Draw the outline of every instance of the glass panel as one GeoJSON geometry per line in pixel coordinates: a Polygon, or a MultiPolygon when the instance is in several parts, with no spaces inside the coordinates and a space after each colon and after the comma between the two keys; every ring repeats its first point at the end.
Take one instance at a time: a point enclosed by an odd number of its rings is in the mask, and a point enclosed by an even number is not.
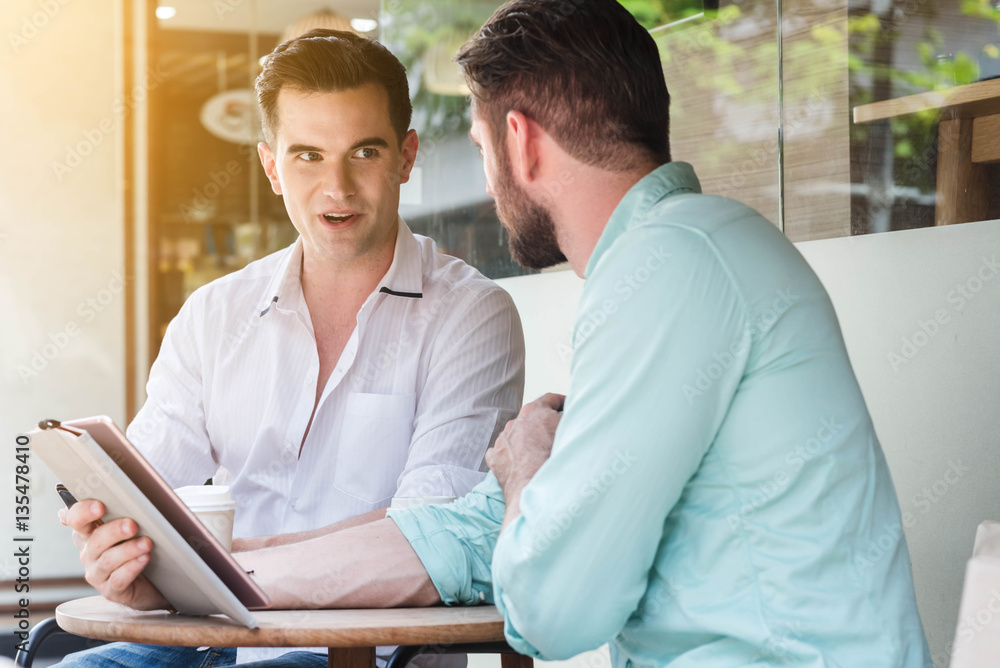
{"type": "MultiPolygon", "coordinates": [[[[494,278],[526,273],[509,257],[506,236],[487,193],[481,158],[467,137],[470,119],[467,92],[452,59],[459,46],[488,18],[500,0],[344,0],[334,16],[321,2],[266,0],[212,3],[184,0],[171,2],[178,10],[171,18],[158,20],[151,36],[151,63],[167,75],[151,99],[151,256],[158,259],[151,281],[150,355],[155,356],[165,327],[190,293],[200,285],[290,244],[296,236],[279,197],[273,196],[257,160],[252,82],[259,70],[258,59],[286,37],[320,25],[346,27],[349,19],[386,43],[408,68],[414,105],[414,124],[422,143],[411,183],[402,186],[400,212],[414,231],[434,238],[444,252],[459,256],[494,278]]],[[[781,225],[781,162],[777,8],[773,1],[757,0],[725,1],[716,7],[713,0],[626,0],[625,5],[651,30],[660,47],[672,100],[672,146],[674,159],[692,162],[707,192],[731,196],[753,206],[781,225]]],[[[806,105],[808,86],[789,87],[785,100],[806,105]]],[[[814,177],[805,168],[785,185],[801,184],[814,177]]],[[[810,0],[785,0],[790,7],[810,0]]],[[[812,86],[816,77],[801,75],[812,86]]]]}
{"type": "Polygon", "coordinates": [[[850,49],[849,80],[854,119],[850,134],[851,168],[852,234],[879,232],[998,218],[998,203],[990,195],[996,174],[995,160],[999,159],[993,140],[1000,111],[1000,81],[992,80],[1000,74],[999,10],[996,3],[983,0],[851,0],[849,13],[850,49]]]}
{"type": "Polygon", "coordinates": [[[166,76],[150,99],[150,257],[157,259],[151,271],[150,359],[154,358],[167,325],[195,288],[292,243],[297,236],[280,197],[274,196],[259,164],[255,146],[259,136],[252,82],[259,72],[259,58],[281,41],[315,27],[353,28],[387,43],[409,69],[414,108],[413,124],[422,142],[411,182],[402,188],[400,213],[415,232],[432,236],[444,252],[461,257],[492,278],[526,273],[509,257],[506,235],[498,222],[486,188],[481,159],[467,137],[469,118],[467,92],[451,59],[461,44],[485,21],[500,2],[419,2],[415,0],[387,0],[383,9],[377,0],[343,0],[334,14],[322,0],[253,0],[206,3],[201,0],[170,0],[177,12],[156,20],[150,35],[150,64],[166,76]]]}
{"type": "Polygon", "coordinates": [[[186,0],[170,3],[178,10],[170,18],[158,18],[150,36],[150,63],[166,76],[150,99],[150,257],[156,260],[151,270],[150,349],[154,358],[167,325],[187,297],[198,287],[292,243],[297,235],[287,216],[281,199],[273,195],[259,164],[256,147],[260,132],[252,83],[259,71],[258,56],[274,48],[286,23],[277,21],[263,28],[258,25],[258,3],[204,3],[186,0]]]}
{"type": "Polygon", "coordinates": [[[650,27],[662,54],[666,82],[671,95],[670,131],[672,159],[692,163],[701,181],[704,192],[732,197],[753,206],[776,224],[780,224],[779,187],[779,127],[777,12],[774,2],[722,2],[717,9],[708,6],[678,8],[676,2],[662,1],[646,2],[646,11],[637,11],[639,2],[628,5],[650,27]],[[657,5],[660,12],[648,11],[657,5]]]}
{"type": "Polygon", "coordinates": [[[529,273],[511,259],[507,246],[507,236],[497,219],[492,199],[488,196],[481,157],[467,136],[471,122],[468,92],[458,67],[452,60],[458,50],[502,3],[498,1],[440,0],[382,0],[380,40],[397,56],[407,69],[414,110],[412,124],[420,139],[420,147],[411,182],[402,187],[400,213],[414,232],[433,238],[444,252],[463,259],[492,279],[529,273]]]}
{"type": "Polygon", "coordinates": [[[850,234],[850,150],[847,138],[849,113],[847,78],[847,8],[843,0],[782,0],[781,49],[783,206],[784,232],[793,241],[799,241],[844,236],[850,234]]]}

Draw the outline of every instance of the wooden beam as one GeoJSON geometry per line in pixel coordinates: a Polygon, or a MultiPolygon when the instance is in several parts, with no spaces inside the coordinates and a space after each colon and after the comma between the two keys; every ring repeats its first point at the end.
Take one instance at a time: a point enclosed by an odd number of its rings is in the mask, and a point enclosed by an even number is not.
{"type": "Polygon", "coordinates": [[[972,163],[973,119],[961,118],[952,120],[944,120],[939,125],[939,147],[937,171],[937,200],[934,225],[943,225],[979,221],[987,219],[989,199],[989,168],[985,165],[972,163]]]}
{"type": "Polygon", "coordinates": [[[517,654],[505,653],[500,655],[501,663],[501,668],[533,668],[533,661],[532,657],[517,654]]]}
{"type": "MultiPolygon", "coordinates": [[[[136,147],[135,138],[136,128],[134,107],[130,105],[127,109],[124,119],[123,165],[124,179],[122,194],[123,200],[124,230],[125,318],[124,360],[125,364],[125,422],[131,422],[137,412],[136,401],[136,304],[137,294],[135,288],[136,281],[135,216],[135,179],[137,171],[134,158],[136,147]]],[[[126,91],[132,88],[135,72],[134,62],[137,45],[135,39],[135,16],[133,3],[126,0],[123,4],[123,81],[126,91]]]]}
{"type": "Polygon", "coordinates": [[[1000,114],[981,117],[973,119],[972,142],[972,163],[990,163],[1000,161],[1000,114]]]}
{"type": "Polygon", "coordinates": [[[328,649],[328,666],[331,668],[374,668],[376,664],[375,659],[376,656],[374,647],[361,648],[339,648],[333,647],[328,649]]]}
{"type": "Polygon", "coordinates": [[[922,111],[935,109],[940,110],[944,118],[965,118],[1000,113],[1000,78],[958,86],[940,91],[932,91],[858,106],[853,109],[854,123],[861,124],[916,113],[922,111]]]}

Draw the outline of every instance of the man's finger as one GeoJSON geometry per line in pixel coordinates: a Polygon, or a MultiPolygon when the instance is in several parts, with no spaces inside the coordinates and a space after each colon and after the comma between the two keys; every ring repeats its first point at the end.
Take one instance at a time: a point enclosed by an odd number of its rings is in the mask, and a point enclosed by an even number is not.
{"type": "Polygon", "coordinates": [[[103,504],[95,500],[89,499],[75,504],[66,511],[63,516],[66,524],[75,530],[80,531],[88,535],[93,529],[89,527],[102,517],[105,511],[103,504]]]}
{"type": "Polygon", "coordinates": [[[106,593],[116,598],[129,598],[129,591],[148,563],[150,557],[149,553],[142,553],[120,565],[108,575],[106,593]]]}
{"type": "Polygon", "coordinates": [[[88,536],[84,535],[86,542],[81,559],[85,566],[101,558],[103,554],[118,544],[130,539],[138,533],[138,527],[134,520],[127,518],[122,518],[98,527],[88,536]]]}
{"type": "MultiPolygon", "coordinates": [[[[109,580],[125,565],[149,553],[152,547],[152,542],[147,536],[138,539],[125,542],[106,550],[87,566],[88,582],[95,586],[109,580]]],[[[127,570],[118,575],[117,583],[112,585],[113,589],[119,592],[130,585],[135,576],[126,582],[122,579],[131,571],[127,570]]]]}
{"type": "Polygon", "coordinates": [[[559,412],[563,410],[565,399],[565,395],[553,393],[548,393],[537,399],[534,403],[539,404],[552,410],[559,412]]]}

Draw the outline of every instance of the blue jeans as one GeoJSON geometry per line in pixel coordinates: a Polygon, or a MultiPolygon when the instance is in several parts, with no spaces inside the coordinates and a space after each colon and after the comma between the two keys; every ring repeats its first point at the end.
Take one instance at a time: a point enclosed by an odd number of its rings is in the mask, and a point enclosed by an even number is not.
{"type": "MultiPolygon", "coordinates": [[[[67,655],[61,663],[57,664],[58,668],[154,668],[158,667],[219,668],[234,665],[236,660],[236,648],[212,648],[202,651],[189,647],[163,646],[116,642],[67,655]]],[[[241,664],[241,668],[325,668],[328,662],[327,655],[312,652],[292,651],[272,660],[241,664]]]]}

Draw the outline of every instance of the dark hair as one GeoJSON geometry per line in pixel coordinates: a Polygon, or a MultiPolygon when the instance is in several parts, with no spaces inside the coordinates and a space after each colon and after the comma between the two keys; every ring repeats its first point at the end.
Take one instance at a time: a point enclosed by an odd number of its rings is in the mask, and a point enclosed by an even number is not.
{"type": "Polygon", "coordinates": [[[409,128],[412,111],[405,68],[395,56],[380,43],[349,32],[324,29],[315,29],[279,45],[267,57],[255,83],[256,92],[261,111],[262,128],[268,141],[272,141],[278,124],[277,99],[282,88],[287,87],[306,92],[329,92],[356,88],[371,83],[379,84],[387,91],[390,120],[401,143],[409,128]]]}
{"type": "Polygon", "coordinates": [[[516,109],[541,125],[566,151],[582,162],[608,169],[624,170],[651,159],[658,163],[669,162],[669,99],[658,49],[651,35],[616,0],[513,0],[500,7],[474,37],[460,51],[455,60],[463,70],[481,116],[489,123],[495,142],[504,138],[506,112],[516,109]]]}

